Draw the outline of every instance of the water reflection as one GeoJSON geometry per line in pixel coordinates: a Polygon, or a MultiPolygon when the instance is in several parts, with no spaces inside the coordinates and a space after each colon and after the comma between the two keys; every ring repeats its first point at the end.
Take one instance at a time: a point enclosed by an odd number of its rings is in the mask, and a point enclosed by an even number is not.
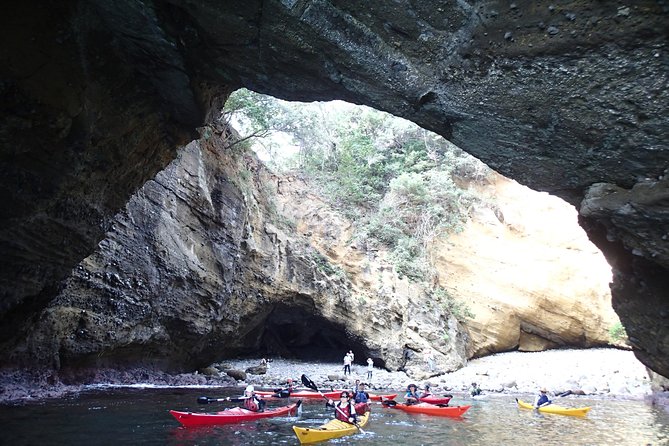
{"type": "MultiPolygon", "coordinates": [[[[198,405],[195,400],[204,392],[193,389],[145,390],[126,390],[87,393],[79,397],[17,407],[0,407],[0,421],[3,425],[3,444],[28,445],[154,444],[159,445],[255,445],[298,444],[291,426],[317,426],[332,416],[321,401],[305,400],[301,418],[282,417],[235,425],[183,429],[168,413],[169,409],[196,411],[216,411],[231,404],[198,405]]],[[[327,444],[378,445],[382,444],[425,445],[515,445],[519,443],[550,445],[669,445],[669,416],[661,409],[650,407],[641,401],[603,400],[576,398],[563,400],[565,406],[593,406],[585,418],[538,413],[534,411],[517,409],[513,396],[492,396],[488,399],[474,401],[462,399],[456,402],[474,405],[462,418],[446,418],[409,414],[375,405],[371,419],[364,433],[332,441],[327,444]]],[[[239,390],[228,389],[215,392],[217,396],[235,395],[239,390]]]]}

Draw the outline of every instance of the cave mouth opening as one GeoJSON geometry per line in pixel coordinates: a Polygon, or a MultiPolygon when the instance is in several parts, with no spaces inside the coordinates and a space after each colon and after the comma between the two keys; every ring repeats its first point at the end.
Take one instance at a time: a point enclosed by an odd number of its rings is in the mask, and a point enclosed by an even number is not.
{"type": "Polygon", "coordinates": [[[373,357],[376,366],[383,367],[383,361],[379,358],[374,356],[361,337],[353,334],[342,324],[331,321],[316,313],[314,309],[280,304],[275,307],[267,316],[262,324],[262,331],[257,348],[257,353],[268,358],[278,358],[295,359],[304,361],[339,362],[343,363],[343,357],[350,349],[354,352],[356,364],[365,364],[366,358],[373,357]]]}

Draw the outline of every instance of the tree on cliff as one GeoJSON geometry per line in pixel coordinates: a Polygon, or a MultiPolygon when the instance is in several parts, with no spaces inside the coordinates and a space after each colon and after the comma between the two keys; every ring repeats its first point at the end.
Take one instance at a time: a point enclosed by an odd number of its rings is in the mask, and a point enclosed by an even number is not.
{"type": "Polygon", "coordinates": [[[272,168],[298,170],[312,181],[330,203],[358,224],[357,237],[367,243],[384,245],[389,248],[398,273],[413,280],[425,280],[431,270],[425,252],[434,238],[461,229],[472,207],[486,200],[467,187],[472,182],[485,183],[490,169],[444,139],[407,121],[373,109],[342,103],[331,105],[320,103],[305,104],[285,102],[271,97],[240,90],[232,95],[226,106],[226,112],[246,127],[245,134],[286,135],[297,149],[296,154],[279,158],[280,151],[272,149],[272,138],[256,138],[263,148],[271,153],[272,168]]]}

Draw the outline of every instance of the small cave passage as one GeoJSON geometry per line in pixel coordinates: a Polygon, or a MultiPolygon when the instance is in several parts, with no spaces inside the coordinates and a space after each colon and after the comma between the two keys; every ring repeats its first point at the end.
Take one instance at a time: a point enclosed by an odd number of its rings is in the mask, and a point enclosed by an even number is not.
{"type": "MultiPolygon", "coordinates": [[[[343,362],[344,355],[350,350],[354,352],[356,364],[363,364],[370,353],[363,339],[350,333],[343,324],[335,323],[300,306],[279,305],[270,312],[264,322],[262,334],[258,348],[261,354],[268,357],[278,357],[311,361],[336,362],[343,362]]],[[[375,366],[383,366],[379,358],[375,358],[375,366]]]]}

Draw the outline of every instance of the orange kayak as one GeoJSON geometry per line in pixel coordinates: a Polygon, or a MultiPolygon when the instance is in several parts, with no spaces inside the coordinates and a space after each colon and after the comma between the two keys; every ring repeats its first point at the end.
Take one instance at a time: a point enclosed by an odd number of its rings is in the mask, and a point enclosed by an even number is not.
{"type": "Polygon", "coordinates": [[[373,401],[381,401],[385,399],[393,399],[397,397],[397,394],[374,394],[370,393],[369,395],[369,399],[373,401]]]}
{"type": "Polygon", "coordinates": [[[436,395],[426,395],[428,396],[421,397],[419,398],[419,402],[432,404],[447,404],[450,402],[451,398],[450,396],[440,397],[436,395]]]}

